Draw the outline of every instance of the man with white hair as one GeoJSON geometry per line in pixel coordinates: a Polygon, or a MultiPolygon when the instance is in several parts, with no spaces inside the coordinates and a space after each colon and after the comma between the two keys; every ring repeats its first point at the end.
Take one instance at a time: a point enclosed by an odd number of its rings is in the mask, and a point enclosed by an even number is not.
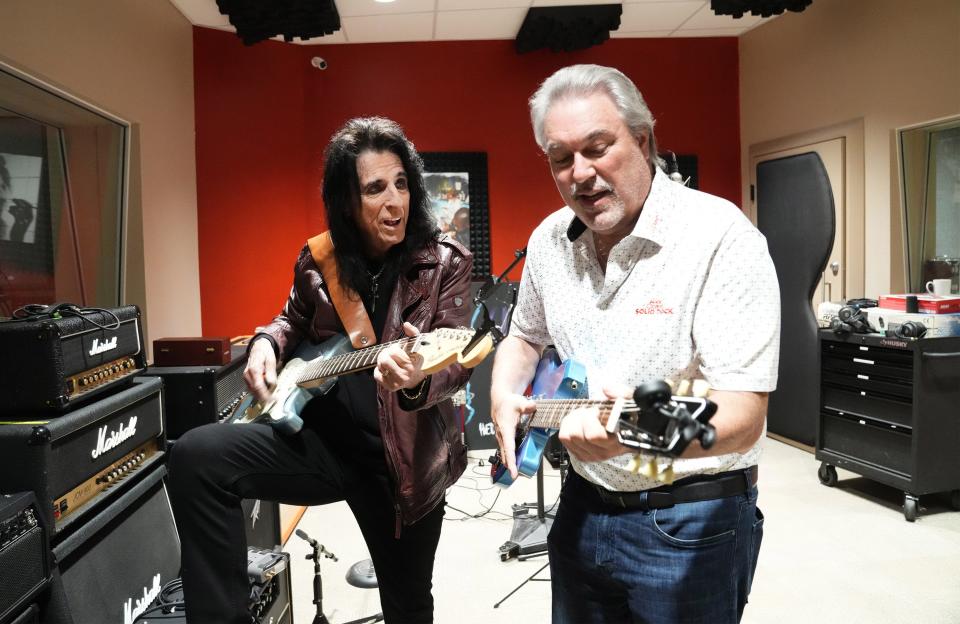
{"type": "Polygon", "coordinates": [[[617,69],[581,64],[556,71],[529,100],[534,131],[566,206],[547,217],[532,234],[509,336],[498,346],[491,388],[493,418],[501,453],[515,478],[515,432],[521,417],[535,411],[535,403],[522,395],[533,378],[543,347],[553,344],[563,359],[574,359],[585,365],[591,398],[629,396],[628,388],[660,378],[705,379],[713,389],[709,398],[717,404],[715,444],[707,451],[694,442],[673,465],[675,480],[669,484],[630,469],[632,456],[601,423],[596,408],[573,411],[562,422],[558,436],[571,455],[571,467],[548,540],[553,594],[553,622],[577,624],[636,622],[674,624],[681,622],[733,623],[740,620],[750,587],[762,536],[762,515],[757,508],[757,469],[769,392],[775,389],[779,351],[779,291],[765,239],[734,204],[672,182],[659,166],[651,114],[635,84],[617,69]]]}

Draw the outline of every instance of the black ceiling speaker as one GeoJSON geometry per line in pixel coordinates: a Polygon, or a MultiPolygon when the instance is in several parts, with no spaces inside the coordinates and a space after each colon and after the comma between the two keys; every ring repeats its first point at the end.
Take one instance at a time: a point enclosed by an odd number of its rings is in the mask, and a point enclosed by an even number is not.
{"type": "Polygon", "coordinates": [[[288,43],[296,37],[304,40],[334,33],[341,28],[340,17],[333,0],[216,0],[221,13],[227,16],[245,45],[250,45],[275,36],[282,36],[288,43]]]}
{"type": "Polygon", "coordinates": [[[542,7],[533,7],[529,9],[515,41],[517,53],[523,53],[542,48],[548,48],[555,52],[581,50],[608,40],[610,31],[619,29],[622,10],[622,4],[607,4],[603,5],[542,7]]]}
{"type": "Polygon", "coordinates": [[[782,14],[784,10],[800,12],[812,3],[812,0],[711,0],[711,9],[718,15],[728,15],[734,18],[740,18],[748,12],[755,16],[766,17],[782,14]]]}

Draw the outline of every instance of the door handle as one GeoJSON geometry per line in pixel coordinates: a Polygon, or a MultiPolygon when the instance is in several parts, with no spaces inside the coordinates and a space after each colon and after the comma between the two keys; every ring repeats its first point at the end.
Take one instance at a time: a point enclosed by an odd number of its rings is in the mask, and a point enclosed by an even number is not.
{"type": "Polygon", "coordinates": [[[837,261],[835,261],[830,264],[830,268],[834,276],[837,276],[839,272],[840,267],[840,263],[837,261]]]}

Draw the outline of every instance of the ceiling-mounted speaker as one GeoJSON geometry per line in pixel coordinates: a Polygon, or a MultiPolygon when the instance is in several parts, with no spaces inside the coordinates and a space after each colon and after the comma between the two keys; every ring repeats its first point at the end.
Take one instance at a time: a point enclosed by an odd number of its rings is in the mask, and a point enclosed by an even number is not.
{"type": "Polygon", "coordinates": [[[516,38],[515,45],[518,53],[523,53],[547,47],[553,52],[581,50],[602,43],[610,38],[610,32],[619,29],[622,10],[622,4],[607,4],[603,5],[573,6],[533,7],[529,9],[516,38]]]}
{"type": "Polygon", "coordinates": [[[744,14],[749,13],[755,16],[768,17],[781,14],[786,10],[794,12],[801,12],[812,3],[812,0],[711,0],[711,8],[715,14],[732,16],[734,18],[741,18],[744,14]]]}
{"type": "Polygon", "coordinates": [[[271,0],[267,2],[260,0],[216,0],[221,14],[226,15],[245,45],[250,45],[277,36],[282,36],[285,41],[289,42],[296,38],[303,40],[331,34],[339,30],[341,26],[339,13],[333,0],[271,0]]]}

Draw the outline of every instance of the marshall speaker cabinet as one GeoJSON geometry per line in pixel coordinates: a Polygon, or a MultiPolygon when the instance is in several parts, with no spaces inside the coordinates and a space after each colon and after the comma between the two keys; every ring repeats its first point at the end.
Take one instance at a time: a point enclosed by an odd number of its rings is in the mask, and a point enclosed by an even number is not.
{"type": "Polygon", "coordinates": [[[174,440],[190,429],[205,424],[218,422],[230,415],[246,394],[247,388],[242,376],[246,363],[245,347],[233,346],[231,362],[224,366],[149,366],[144,375],[160,377],[164,380],[166,405],[165,409],[167,437],[174,440]]]}
{"type": "Polygon", "coordinates": [[[121,382],[128,382],[146,366],[139,309],[134,305],[105,310],[80,309],[75,306],[61,305],[57,306],[36,306],[43,311],[24,318],[0,322],[0,378],[0,415],[10,418],[24,418],[25,414],[57,412],[71,408],[116,387],[121,382]]]}
{"type": "Polygon", "coordinates": [[[0,622],[37,621],[35,617],[38,608],[34,600],[47,586],[51,573],[51,555],[46,531],[33,492],[23,492],[15,494],[0,496],[0,622]],[[29,619],[32,613],[35,619],[29,619]]]}
{"type": "Polygon", "coordinates": [[[163,479],[166,473],[165,466],[155,465],[138,481],[53,548],[59,574],[53,581],[55,588],[49,601],[41,606],[41,621],[50,624],[130,624],[146,611],[166,583],[179,576],[180,544],[163,479]]]}
{"type": "Polygon", "coordinates": [[[85,518],[139,480],[141,473],[155,463],[163,463],[166,443],[162,425],[161,380],[153,377],[136,378],[129,387],[85,406],[48,420],[0,423],[0,455],[11,469],[0,471],[0,492],[35,491],[43,523],[49,528],[54,545],[73,524],[82,524],[85,518]]]}

